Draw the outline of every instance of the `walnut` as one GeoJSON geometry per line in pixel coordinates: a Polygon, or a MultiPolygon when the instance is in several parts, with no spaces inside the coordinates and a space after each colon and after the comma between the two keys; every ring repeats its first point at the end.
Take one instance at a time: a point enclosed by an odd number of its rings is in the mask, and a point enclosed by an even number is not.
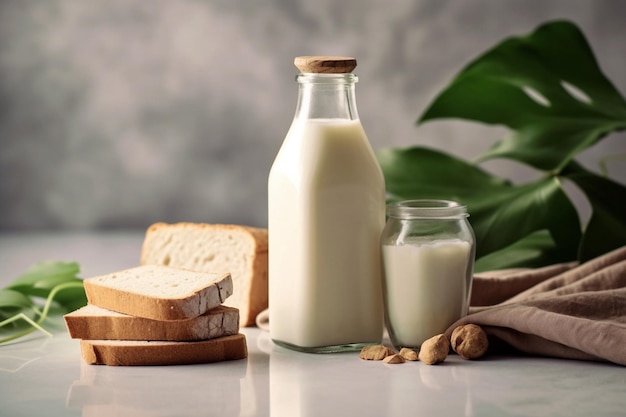
{"type": "Polygon", "coordinates": [[[422,343],[419,354],[419,360],[427,365],[431,365],[442,362],[446,359],[450,346],[449,340],[447,338],[443,333],[430,338],[422,343]]]}
{"type": "Polygon", "coordinates": [[[417,352],[409,348],[402,348],[399,353],[400,356],[404,359],[408,361],[416,361],[418,360],[418,356],[417,352]]]}
{"type": "Polygon", "coordinates": [[[384,358],[383,362],[387,364],[397,364],[404,363],[405,361],[404,357],[399,354],[393,354],[384,358]]]}
{"type": "Polygon", "coordinates": [[[460,356],[465,359],[476,359],[482,357],[486,352],[488,348],[488,339],[486,334],[480,326],[473,324],[467,324],[456,327],[452,333],[451,340],[452,349],[460,356]]]}
{"type": "Polygon", "coordinates": [[[359,355],[360,358],[364,360],[382,360],[389,356],[396,354],[393,350],[383,345],[373,345],[371,346],[367,346],[362,349],[359,355]]]}

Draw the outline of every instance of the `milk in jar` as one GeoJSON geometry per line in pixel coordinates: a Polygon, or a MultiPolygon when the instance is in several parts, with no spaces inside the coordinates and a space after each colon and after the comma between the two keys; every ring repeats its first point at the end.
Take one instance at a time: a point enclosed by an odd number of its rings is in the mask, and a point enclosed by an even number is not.
{"type": "Polygon", "coordinates": [[[354,99],[355,76],[350,72],[356,63],[348,59],[333,57],[299,57],[295,62],[302,72],[297,78],[299,85],[298,104],[295,117],[271,169],[268,183],[269,280],[270,336],[275,343],[297,350],[311,352],[330,352],[359,349],[366,344],[381,343],[383,328],[383,320],[380,236],[385,220],[385,195],[383,175],[357,114],[354,99]]]}
{"type": "Polygon", "coordinates": [[[382,237],[382,248],[384,271],[385,322],[393,345],[397,348],[419,348],[423,342],[431,337],[445,332],[448,327],[467,313],[469,305],[475,252],[473,231],[467,220],[466,207],[455,202],[439,200],[411,200],[390,204],[388,212],[389,218],[382,237]]]}

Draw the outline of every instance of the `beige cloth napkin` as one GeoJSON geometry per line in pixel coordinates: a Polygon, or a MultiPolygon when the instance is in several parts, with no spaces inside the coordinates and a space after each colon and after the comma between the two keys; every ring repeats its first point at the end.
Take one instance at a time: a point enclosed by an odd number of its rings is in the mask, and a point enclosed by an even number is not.
{"type": "Polygon", "coordinates": [[[497,352],[509,347],[528,354],[572,359],[606,361],[626,366],[626,246],[579,265],[573,264],[561,264],[538,269],[499,271],[474,275],[470,313],[449,327],[448,334],[459,324],[473,323],[482,326],[492,340],[505,342],[505,344],[495,343],[493,350],[497,352]]]}

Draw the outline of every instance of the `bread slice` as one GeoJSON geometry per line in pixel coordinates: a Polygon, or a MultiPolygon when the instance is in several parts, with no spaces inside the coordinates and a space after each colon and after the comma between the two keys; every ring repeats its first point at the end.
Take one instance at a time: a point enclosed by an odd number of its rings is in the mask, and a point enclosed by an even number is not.
{"type": "Polygon", "coordinates": [[[155,265],[148,265],[131,268],[121,271],[84,280],[84,286],[89,304],[121,313],[156,320],[182,320],[196,317],[221,304],[233,291],[232,277],[227,273],[213,274],[155,265]]]}
{"type": "Polygon", "coordinates": [[[206,363],[242,359],[247,357],[247,348],[245,336],[240,334],[209,340],[183,342],[161,341],[127,341],[97,340],[80,340],[82,358],[89,364],[100,364],[118,366],[149,365],[172,365],[206,363]]]}
{"type": "Polygon", "coordinates": [[[239,309],[241,327],[254,325],[257,314],[267,308],[268,304],[268,236],[267,229],[254,228],[245,226],[196,223],[179,223],[173,224],[157,223],[148,227],[142,249],[141,264],[166,265],[204,272],[229,272],[233,278],[234,293],[224,304],[239,309]]]}
{"type": "Polygon", "coordinates": [[[122,340],[187,341],[209,339],[237,334],[239,330],[239,313],[237,309],[223,306],[219,306],[210,310],[206,313],[192,319],[171,321],[159,321],[122,314],[92,305],[88,305],[63,316],[71,338],[80,339],[122,340]]]}

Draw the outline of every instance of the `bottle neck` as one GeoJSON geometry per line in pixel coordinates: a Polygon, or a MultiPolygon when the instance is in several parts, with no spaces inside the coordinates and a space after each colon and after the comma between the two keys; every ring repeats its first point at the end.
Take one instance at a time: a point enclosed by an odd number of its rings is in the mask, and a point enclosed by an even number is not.
{"type": "Polygon", "coordinates": [[[355,98],[355,84],[359,79],[353,74],[322,74],[305,73],[297,75],[296,79],[299,85],[298,100],[296,110],[295,119],[337,119],[358,120],[358,116],[355,98]]]}

